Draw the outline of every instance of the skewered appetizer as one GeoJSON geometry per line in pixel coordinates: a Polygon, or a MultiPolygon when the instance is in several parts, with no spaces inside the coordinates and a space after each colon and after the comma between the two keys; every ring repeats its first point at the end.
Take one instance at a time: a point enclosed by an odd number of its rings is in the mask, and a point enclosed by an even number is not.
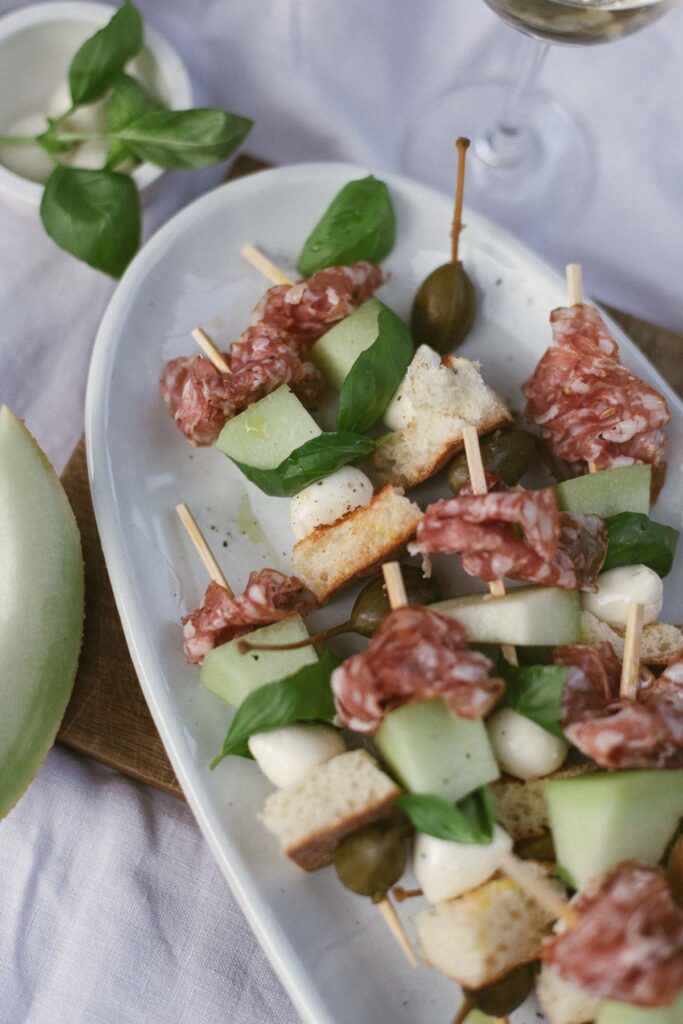
{"type": "MultiPolygon", "coordinates": [[[[581,302],[553,314],[554,343],[525,387],[528,420],[539,428],[552,455],[590,473],[531,491],[516,486],[539,449],[521,430],[499,430],[511,417],[467,360],[443,359],[424,346],[409,354],[404,326],[375,296],[355,294],[327,332],[303,328],[315,301],[314,272],[305,282],[271,288],[255,311],[253,329],[306,335],[274,386],[255,383],[244,401],[235,389],[198,385],[204,366],[186,390],[206,400],[207,417],[189,428],[194,442],[217,443],[265,492],[293,495],[294,578],[269,569],[251,575],[243,596],[235,597],[214,563],[204,604],[184,620],[187,660],[202,662],[201,682],[237,710],[214,767],[231,754],[252,757],[275,787],[259,816],[292,861],[309,872],[333,863],[342,885],[378,903],[410,960],[414,951],[389,898],[412,854],[418,895],[431,904],[413,916],[422,958],[465,989],[458,1022],[477,1010],[506,1019],[535,987],[549,1024],[672,1024],[683,1019],[683,852],[674,843],[683,813],[683,633],[660,622],[664,576],[670,571],[678,533],[649,519],[651,496],[662,481],[666,402],[618,364],[616,344],[596,311],[581,302]],[[344,462],[306,481],[294,453],[325,436],[308,412],[322,395],[323,380],[339,391],[349,433],[361,435],[381,418],[395,431],[389,442],[366,449],[386,483],[376,494],[368,477],[344,462]],[[411,553],[456,555],[465,572],[489,584],[491,591],[442,600],[412,567],[406,567],[407,594],[386,559],[415,535],[411,553]],[[306,586],[319,602],[382,561],[388,590],[375,579],[358,599],[350,620],[318,637],[308,636],[306,586]],[[360,388],[370,411],[361,416],[346,385],[360,367],[371,374],[373,347],[404,353],[380,403],[360,388]],[[421,510],[398,491],[428,477],[463,446],[448,475],[454,495],[421,510]],[[371,639],[366,649],[343,661],[312,646],[350,627],[371,639]],[[366,594],[383,596],[369,626],[363,615],[366,594]],[[348,749],[349,732],[363,738],[364,749],[348,749]],[[503,578],[524,584],[506,593],[503,578]]],[[[329,271],[361,288],[359,264],[329,271]]],[[[383,273],[366,263],[362,278],[375,292],[383,273]]],[[[259,347],[243,336],[245,363],[259,347]]]]}

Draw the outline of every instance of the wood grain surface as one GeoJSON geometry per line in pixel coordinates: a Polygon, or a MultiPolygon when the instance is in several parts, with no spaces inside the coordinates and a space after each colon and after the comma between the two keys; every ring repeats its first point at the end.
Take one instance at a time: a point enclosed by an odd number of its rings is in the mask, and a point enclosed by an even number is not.
{"type": "MultiPolygon", "coordinates": [[[[164,750],[141,691],[127,648],[110,584],[100,544],[89,490],[84,440],[80,441],[61,477],[80,527],[86,570],[86,613],[84,642],[74,691],[58,736],[62,743],[111,766],[129,776],[180,797],[182,792],[164,750]]],[[[642,349],[676,389],[683,395],[683,336],[607,306],[609,312],[642,349]]],[[[269,166],[255,157],[243,156],[236,161],[228,175],[229,180],[269,166]]]]}

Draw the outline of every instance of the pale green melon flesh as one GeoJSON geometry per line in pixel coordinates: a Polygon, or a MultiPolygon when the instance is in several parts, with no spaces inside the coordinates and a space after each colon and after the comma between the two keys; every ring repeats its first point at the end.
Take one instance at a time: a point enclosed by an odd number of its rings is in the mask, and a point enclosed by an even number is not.
{"type": "Polygon", "coordinates": [[[380,311],[386,308],[377,298],[371,298],[356,310],[333,327],[316,342],[311,351],[311,357],[325,374],[334,389],[340,390],[346,377],[360,354],[373,344],[378,334],[378,319],[380,311]]]}
{"type": "Polygon", "coordinates": [[[608,1002],[603,1004],[594,1024],[683,1024],[683,991],[674,1002],[667,1007],[652,1008],[638,1007],[622,1003],[608,1002]]]}
{"type": "Polygon", "coordinates": [[[299,400],[285,384],[227,422],[217,440],[217,447],[232,459],[257,469],[274,469],[297,448],[322,433],[320,428],[299,400]]]}
{"type": "Polygon", "coordinates": [[[525,646],[546,646],[581,642],[581,606],[578,592],[556,588],[524,587],[509,591],[504,597],[493,597],[487,593],[446,600],[432,605],[432,610],[454,617],[461,623],[470,641],[479,643],[510,644],[525,646]]]}
{"type": "Polygon", "coordinates": [[[65,494],[54,471],[25,426],[4,406],[0,411],[0,679],[0,818],[9,811],[27,788],[52,745],[71,693],[81,643],[84,603],[84,575],[78,527],[65,494]]]}
{"type": "Polygon", "coordinates": [[[683,771],[635,770],[594,774],[544,782],[544,792],[558,862],[568,874],[576,887],[581,890],[594,880],[598,880],[623,860],[633,859],[651,866],[659,862],[683,815],[683,771]]]}
{"type": "MultiPolygon", "coordinates": [[[[264,684],[285,678],[307,665],[318,660],[314,647],[310,645],[293,651],[266,652],[262,651],[241,654],[238,648],[239,638],[211,650],[204,658],[200,674],[200,682],[207,689],[236,709],[249,694],[264,684]]],[[[309,634],[300,616],[293,616],[252,632],[248,637],[252,642],[277,645],[296,642],[307,638],[309,634]]]]}
{"type": "Polygon", "coordinates": [[[563,482],[555,487],[559,509],[580,513],[593,513],[604,518],[626,511],[648,514],[650,509],[651,466],[647,465],[634,465],[588,474],[563,482]]]}
{"type": "Polygon", "coordinates": [[[402,785],[411,792],[437,795],[453,802],[499,777],[499,769],[488,740],[486,729],[481,720],[466,720],[455,717],[440,699],[408,704],[392,712],[385,717],[375,735],[376,745],[385,761],[402,785]]]}

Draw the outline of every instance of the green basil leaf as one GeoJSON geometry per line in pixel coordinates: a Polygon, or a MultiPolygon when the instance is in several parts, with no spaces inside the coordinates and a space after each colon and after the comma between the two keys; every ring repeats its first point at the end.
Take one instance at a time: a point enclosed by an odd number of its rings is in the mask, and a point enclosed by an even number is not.
{"type": "Polygon", "coordinates": [[[307,665],[292,675],[281,680],[261,686],[247,697],[239,707],[234,717],[220,753],[211,763],[212,770],[229,754],[251,758],[247,741],[252,735],[286,726],[297,722],[310,721],[332,722],[336,713],[330,682],[332,672],[342,662],[328,651],[317,663],[307,665]]]}
{"type": "Polygon", "coordinates": [[[172,111],[160,110],[144,113],[117,133],[118,137],[134,155],[140,159],[165,168],[177,169],[200,168],[225,160],[248,134],[253,124],[252,120],[211,107],[192,110],[172,111]]]}
{"type": "Polygon", "coordinates": [[[602,571],[621,566],[643,564],[648,566],[662,577],[667,576],[672,567],[679,533],[676,529],[653,521],[645,514],[626,511],[605,519],[609,540],[608,553],[602,571]]]}
{"type": "Polygon", "coordinates": [[[46,184],[41,203],[41,219],[48,234],[61,248],[94,267],[117,278],[121,275],[137,250],[140,236],[139,198],[134,183],[128,176],[112,172],[79,169],[57,166],[51,174],[46,184]]]}
{"type": "MultiPolygon", "coordinates": [[[[116,80],[106,108],[106,122],[109,130],[115,132],[124,128],[143,114],[151,110],[161,109],[161,104],[148,95],[136,79],[122,72],[116,80]]],[[[131,155],[123,141],[117,139],[112,142],[107,155],[106,169],[112,169],[131,155]]]]}
{"type": "Polygon", "coordinates": [[[528,718],[552,734],[563,740],[564,735],[560,725],[562,706],[562,698],[567,672],[565,666],[547,665],[535,665],[523,667],[514,666],[501,657],[498,664],[498,675],[506,680],[505,698],[510,707],[518,713],[528,718]]]}
{"type": "Polygon", "coordinates": [[[338,265],[348,265],[361,260],[379,263],[389,254],[395,243],[395,216],[388,188],[385,183],[371,175],[365,178],[349,182],[337,195],[307,239],[298,262],[298,268],[303,277],[307,277],[321,268],[338,265]]]}
{"type": "Polygon", "coordinates": [[[404,322],[389,309],[382,309],[379,314],[377,338],[356,360],[342,385],[338,423],[339,430],[362,433],[381,417],[402,380],[415,352],[409,331],[404,322]]]}
{"type": "Polygon", "coordinates": [[[495,800],[490,789],[485,786],[466,797],[457,804],[452,804],[440,797],[428,794],[404,793],[398,798],[397,803],[406,814],[416,830],[440,839],[469,844],[489,845],[492,841],[495,822],[495,800]]]}
{"type": "Polygon", "coordinates": [[[322,434],[306,442],[294,451],[274,469],[260,469],[231,459],[242,473],[265,493],[271,496],[293,496],[305,487],[329,475],[345,465],[372,453],[387,437],[376,440],[352,432],[331,432],[322,434]]]}
{"type": "Polygon", "coordinates": [[[143,44],[143,22],[138,10],[130,0],[126,0],[106,26],[97,32],[82,45],[71,62],[69,73],[69,82],[73,106],[91,103],[99,99],[110,87],[127,62],[139,52],[143,44]]]}

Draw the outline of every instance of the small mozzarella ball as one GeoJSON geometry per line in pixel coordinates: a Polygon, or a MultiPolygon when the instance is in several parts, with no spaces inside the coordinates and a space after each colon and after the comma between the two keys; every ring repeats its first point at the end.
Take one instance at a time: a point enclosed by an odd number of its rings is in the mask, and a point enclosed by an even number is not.
{"type": "Polygon", "coordinates": [[[416,365],[421,363],[427,366],[436,367],[442,366],[441,359],[437,352],[426,345],[422,345],[417,350],[407,370],[403,381],[391,399],[382,417],[384,423],[392,430],[399,430],[407,427],[416,414],[409,395],[409,374],[412,378],[411,370],[415,371],[416,365]]]}
{"type": "Polygon", "coordinates": [[[488,735],[497,761],[502,770],[513,777],[524,780],[542,777],[550,774],[560,768],[564,761],[568,752],[568,744],[563,740],[555,736],[528,718],[507,707],[503,707],[492,715],[487,722],[488,735]]]}
{"type": "Polygon", "coordinates": [[[618,567],[600,574],[597,579],[598,592],[582,594],[583,607],[600,619],[615,627],[626,627],[629,603],[633,602],[642,603],[644,607],[644,624],[656,621],[661,611],[663,602],[663,583],[658,574],[645,565],[618,567]]]}
{"type": "MultiPolygon", "coordinates": [[[[8,144],[0,146],[0,160],[4,166],[14,173],[29,180],[44,183],[51,173],[54,166],[53,161],[39,145],[15,145],[8,144]]],[[[34,136],[45,131],[46,127],[45,118],[39,114],[23,116],[6,129],[7,134],[26,135],[34,136]]]]}
{"type": "Polygon", "coordinates": [[[98,170],[103,168],[106,162],[109,145],[105,140],[90,140],[74,147],[64,158],[63,162],[76,168],[98,170]]]}
{"type": "Polygon", "coordinates": [[[72,104],[71,95],[68,85],[65,81],[55,91],[52,95],[47,105],[46,111],[46,115],[52,118],[57,118],[62,116],[65,112],[71,108],[72,104]]]}
{"type": "MultiPolygon", "coordinates": [[[[64,127],[72,131],[87,132],[99,132],[107,129],[106,112],[109,101],[108,97],[94,103],[82,106],[72,113],[65,123],[64,127]]],[[[63,114],[70,104],[61,110],[63,114]]]]}
{"type": "Polygon", "coordinates": [[[293,788],[303,783],[314,768],[345,752],[345,744],[339,732],[326,725],[299,723],[253,735],[248,742],[249,750],[264,774],[277,787],[284,789],[293,788]]]}
{"type": "Polygon", "coordinates": [[[322,480],[308,486],[293,497],[290,506],[290,516],[292,528],[297,541],[309,535],[319,525],[332,523],[353,509],[368,504],[372,498],[374,491],[371,481],[362,471],[354,467],[347,466],[338,470],[322,480]]]}
{"type": "Polygon", "coordinates": [[[491,844],[466,844],[441,839],[422,833],[417,834],[414,850],[414,867],[416,878],[427,900],[434,903],[452,899],[482,884],[494,874],[500,866],[503,855],[512,849],[512,839],[500,826],[495,825],[491,844]]]}

